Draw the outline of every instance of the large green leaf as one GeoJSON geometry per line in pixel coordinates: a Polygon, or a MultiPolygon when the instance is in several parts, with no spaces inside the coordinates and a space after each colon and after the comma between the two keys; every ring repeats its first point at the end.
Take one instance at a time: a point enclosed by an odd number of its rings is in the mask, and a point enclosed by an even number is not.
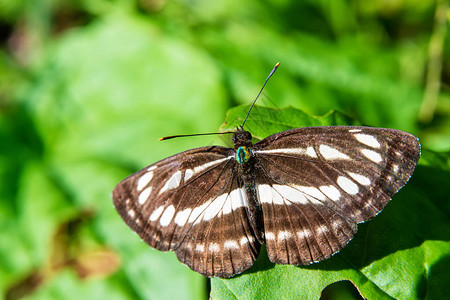
{"type": "MultiPolygon", "coordinates": [[[[359,231],[354,238],[345,248],[328,260],[308,266],[292,266],[276,265],[270,262],[263,250],[254,266],[247,271],[230,279],[212,279],[212,298],[217,299],[318,299],[324,288],[333,283],[343,280],[349,280],[354,283],[363,296],[369,299],[436,299],[450,292],[448,284],[443,283],[450,280],[450,274],[444,270],[450,266],[448,258],[450,254],[450,207],[445,189],[450,183],[450,171],[439,169],[439,161],[430,158],[426,166],[419,165],[416,169],[411,181],[399,192],[381,214],[369,221],[358,226],[359,231]]],[[[356,123],[335,111],[322,117],[312,117],[298,110],[291,108],[281,110],[255,107],[245,125],[259,139],[279,131],[302,126],[351,125],[356,123]]],[[[229,129],[241,124],[248,110],[248,105],[230,110],[223,129],[229,129]]]]}
{"type": "MultiPolygon", "coordinates": [[[[300,127],[320,126],[341,125],[361,125],[360,123],[345,115],[336,111],[332,111],[323,116],[313,117],[298,109],[292,107],[288,107],[283,109],[277,109],[255,106],[252,110],[245,124],[245,129],[251,132],[253,136],[258,139],[262,139],[272,134],[289,129],[300,127]]],[[[230,109],[227,113],[226,121],[221,127],[221,131],[227,131],[235,129],[242,124],[250,108],[247,104],[230,109]]]]}

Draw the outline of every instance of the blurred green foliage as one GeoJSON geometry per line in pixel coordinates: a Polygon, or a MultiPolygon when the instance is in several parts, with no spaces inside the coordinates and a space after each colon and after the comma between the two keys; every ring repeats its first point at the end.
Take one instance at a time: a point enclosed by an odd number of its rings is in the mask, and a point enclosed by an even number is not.
{"type": "MultiPolygon", "coordinates": [[[[215,132],[224,121],[227,110],[239,104],[250,104],[274,63],[281,61],[280,67],[269,83],[259,103],[276,109],[270,110],[256,109],[247,124],[257,138],[294,126],[344,124],[360,124],[401,129],[420,137],[424,149],[420,165],[412,180],[378,218],[359,227],[359,232],[350,246],[329,260],[309,267],[275,266],[262,256],[250,272],[232,279],[211,281],[211,295],[215,298],[286,297],[290,295],[317,298],[328,284],[349,278],[365,296],[405,299],[441,299],[448,290],[449,243],[450,127],[450,51],[445,0],[266,1],[146,0],[44,0],[32,1],[0,0],[0,292],[8,299],[200,299],[209,297],[206,280],[179,263],[173,253],[166,254],[150,249],[127,228],[113,208],[110,195],[116,183],[133,172],[162,158],[193,147],[224,142],[216,137],[198,137],[158,143],[158,137],[175,134],[215,132]],[[309,115],[326,115],[316,119],[309,115]]],[[[229,112],[224,128],[237,126],[247,107],[237,107],[229,112]]]]}

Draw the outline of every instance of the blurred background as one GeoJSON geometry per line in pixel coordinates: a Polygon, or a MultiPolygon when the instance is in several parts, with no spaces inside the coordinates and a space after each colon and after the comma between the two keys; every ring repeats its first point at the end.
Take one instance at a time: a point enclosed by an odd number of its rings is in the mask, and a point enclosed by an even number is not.
{"type": "Polygon", "coordinates": [[[134,0],[38,0],[34,1],[0,0],[0,292],[8,299],[66,299],[207,299],[208,281],[180,264],[173,253],[165,254],[149,248],[123,223],[113,207],[110,196],[115,184],[135,171],[158,160],[189,148],[223,142],[217,137],[201,137],[158,142],[159,137],[176,134],[216,132],[225,119],[227,109],[240,104],[250,104],[275,63],[281,61],[280,67],[269,83],[259,104],[277,108],[293,106],[313,115],[322,115],[332,110],[338,110],[366,125],[405,130],[419,136],[424,149],[447,158],[450,147],[450,66],[447,0],[431,0],[280,1],[134,0]]]}

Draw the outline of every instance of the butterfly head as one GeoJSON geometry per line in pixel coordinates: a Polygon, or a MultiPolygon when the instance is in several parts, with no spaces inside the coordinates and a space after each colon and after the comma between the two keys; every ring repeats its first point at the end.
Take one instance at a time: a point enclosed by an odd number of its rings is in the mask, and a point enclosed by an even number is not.
{"type": "Polygon", "coordinates": [[[242,129],[238,129],[238,131],[233,134],[232,140],[234,144],[234,148],[237,149],[240,147],[251,147],[252,145],[252,137],[251,133],[242,129]]]}

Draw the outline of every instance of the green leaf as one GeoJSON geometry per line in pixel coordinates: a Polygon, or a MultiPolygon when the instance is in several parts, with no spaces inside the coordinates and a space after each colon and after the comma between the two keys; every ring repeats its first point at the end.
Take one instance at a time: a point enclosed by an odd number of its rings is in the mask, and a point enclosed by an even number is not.
{"type": "MultiPolygon", "coordinates": [[[[360,123],[341,113],[336,111],[331,111],[323,116],[313,117],[298,109],[292,107],[288,107],[283,109],[277,109],[264,107],[254,106],[245,125],[245,129],[251,132],[254,137],[260,140],[272,134],[294,128],[301,127],[320,126],[343,125],[360,125],[360,123]]],[[[249,104],[232,108],[228,111],[225,123],[221,126],[220,131],[226,131],[233,130],[242,124],[250,108],[249,104]]]]}
{"type": "MultiPolygon", "coordinates": [[[[268,260],[266,252],[262,251],[254,266],[247,271],[230,279],[212,278],[211,283],[211,294],[214,299],[252,299],[256,298],[273,299],[319,299],[324,288],[333,283],[343,280],[350,280],[358,289],[363,297],[370,299],[436,299],[450,292],[450,287],[445,282],[450,280],[450,273],[443,271],[450,266],[450,228],[448,194],[444,188],[450,185],[450,172],[440,168],[440,160],[433,156],[426,156],[427,165],[419,165],[409,183],[397,194],[383,212],[368,222],[358,225],[358,232],[350,243],[336,255],[324,261],[307,266],[275,265],[268,260]]],[[[356,122],[344,117],[340,113],[334,112],[322,117],[312,117],[296,109],[288,108],[280,110],[256,107],[251,113],[245,127],[259,139],[278,131],[300,126],[354,125],[356,122]]],[[[227,121],[221,128],[227,130],[241,124],[249,106],[234,108],[229,111],[227,121]]]]}

